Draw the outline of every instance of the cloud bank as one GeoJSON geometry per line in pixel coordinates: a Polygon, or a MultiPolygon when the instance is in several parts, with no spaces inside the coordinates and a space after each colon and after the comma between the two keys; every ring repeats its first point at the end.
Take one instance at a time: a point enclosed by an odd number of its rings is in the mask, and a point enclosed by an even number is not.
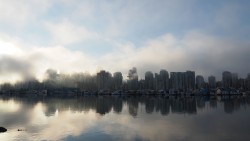
{"type": "Polygon", "coordinates": [[[51,68],[63,73],[88,72],[95,74],[98,70],[103,69],[110,71],[110,72],[121,71],[125,77],[129,70],[134,66],[138,69],[139,78],[143,78],[145,72],[149,70],[155,72],[159,72],[161,68],[170,71],[176,71],[195,70],[196,74],[200,74],[206,77],[210,75],[216,75],[220,80],[222,71],[227,70],[239,73],[241,77],[246,77],[246,74],[249,73],[250,68],[248,60],[250,60],[249,51],[250,53],[250,43],[246,41],[237,41],[219,38],[196,32],[191,32],[182,38],[178,38],[173,35],[168,33],[154,39],[149,40],[144,43],[143,46],[137,47],[132,43],[128,42],[120,43],[115,43],[116,47],[110,53],[103,54],[98,57],[91,56],[83,52],[70,50],[63,46],[41,47],[31,47],[27,48],[20,46],[13,47],[13,50],[21,50],[21,53],[17,54],[6,53],[1,55],[0,62],[0,73],[2,82],[9,80],[4,80],[6,75],[11,76],[11,75],[20,76],[16,78],[26,79],[34,77],[42,80],[47,69],[51,68]]]}

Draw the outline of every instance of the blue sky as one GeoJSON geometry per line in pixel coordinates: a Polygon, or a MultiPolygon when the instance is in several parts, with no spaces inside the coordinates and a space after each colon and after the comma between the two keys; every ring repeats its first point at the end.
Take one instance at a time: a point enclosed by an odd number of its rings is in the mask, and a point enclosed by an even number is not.
{"type": "Polygon", "coordinates": [[[10,0],[0,0],[0,63],[4,63],[7,67],[0,68],[0,75],[3,81],[7,79],[4,75],[10,73],[14,77],[6,81],[12,81],[22,79],[23,74],[18,68],[12,67],[14,61],[19,64],[28,64],[30,71],[35,75],[41,79],[46,69],[51,68],[55,69],[61,72],[83,72],[87,71],[93,73],[101,69],[111,70],[111,72],[120,71],[127,74],[128,69],[134,66],[138,67],[140,77],[148,70],[159,72],[161,68],[170,71],[176,71],[195,70],[199,74],[206,76],[213,74],[219,78],[223,70],[229,70],[233,72],[238,72],[241,77],[245,77],[250,70],[248,61],[250,52],[250,19],[249,15],[250,11],[250,2],[246,0],[165,0],[104,0],[100,1],[94,0],[10,0]],[[12,59],[12,63],[7,62],[12,59]]]}

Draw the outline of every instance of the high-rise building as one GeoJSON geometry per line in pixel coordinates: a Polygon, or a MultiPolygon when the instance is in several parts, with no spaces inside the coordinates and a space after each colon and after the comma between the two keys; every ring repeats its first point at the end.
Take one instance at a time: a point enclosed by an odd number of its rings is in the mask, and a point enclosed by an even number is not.
{"type": "Polygon", "coordinates": [[[213,89],[214,88],[216,88],[216,78],[213,76],[209,76],[208,79],[209,87],[213,89]]]}
{"type": "Polygon", "coordinates": [[[128,74],[128,78],[127,83],[129,91],[130,90],[137,90],[138,88],[138,77],[137,70],[134,66],[133,68],[129,70],[128,74]]]}
{"type": "Polygon", "coordinates": [[[193,71],[187,71],[185,72],[171,72],[170,75],[170,82],[171,88],[175,89],[179,89],[180,91],[180,89],[188,91],[190,90],[194,90],[195,88],[195,72],[193,71]]]}
{"type": "Polygon", "coordinates": [[[238,89],[241,89],[246,90],[247,88],[247,80],[242,78],[239,78],[238,82],[239,86],[238,89]]]}
{"type": "Polygon", "coordinates": [[[98,90],[110,89],[110,87],[112,79],[112,75],[108,72],[107,72],[104,70],[103,70],[98,73],[97,74],[97,86],[98,90]]]}
{"type": "Polygon", "coordinates": [[[122,88],[122,85],[123,77],[121,72],[116,72],[113,74],[113,78],[114,88],[117,90],[122,88]]]}
{"type": "Polygon", "coordinates": [[[145,80],[141,79],[140,81],[139,79],[138,86],[140,90],[146,89],[145,84],[145,80]]]}
{"type": "Polygon", "coordinates": [[[232,73],[232,87],[234,88],[238,88],[238,74],[236,73],[232,73]]]}
{"type": "Polygon", "coordinates": [[[159,74],[156,73],[155,76],[155,85],[157,90],[165,90],[169,89],[169,75],[167,71],[165,70],[161,70],[159,74]]]}
{"type": "Polygon", "coordinates": [[[163,83],[163,89],[166,89],[164,90],[169,89],[169,75],[168,71],[164,70],[161,70],[160,73],[161,82],[163,83]]]}
{"type": "Polygon", "coordinates": [[[205,83],[204,78],[203,76],[199,75],[197,75],[196,78],[196,85],[197,89],[199,89],[203,88],[205,83]]]}
{"type": "Polygon", "coordinates": [[[247,82],[247,89],[250,90],[250,73],[249,72],[246,80],[247,82]]]}
{"type": "Polygon", "coordinates": [[[148,89],[154,90],[154,77],[152,72],[151,71],[147,71],[145,74],[145,87],[148,89]]]}
{"type": "Polygon", "coordinates": [[[163,89],[163,85],[162,84],[160,75],[157,73],[155,73],[155,83],[154,81],[155,85],[155,89],[158,90],[162,90],[163,89]]]}
{"type": "Polygon", "coordinates": [[[222,79],[223,87],[226,88],[232,87],[232,73],[228,71],[224,71],[222,74],[222,79]]]}
{"type": "Polygon", "coordinates": [[[185,83],[185,72],[171,72],[170,75],[171,88],[174,89],[178,90],[183,89],[184,89],[185,83]]]}
{"type": "Polygon", "coordinates": [[[185,85],[185,89],[188,90],[194,90],[195,88],[195,72],[193,71],[186,71],[185,76],[185,82],[186,80],[185,85]]]}

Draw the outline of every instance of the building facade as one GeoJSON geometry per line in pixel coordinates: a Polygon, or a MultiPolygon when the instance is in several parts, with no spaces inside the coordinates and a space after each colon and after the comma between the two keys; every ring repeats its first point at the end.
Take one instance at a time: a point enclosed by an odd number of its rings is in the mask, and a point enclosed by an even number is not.
{"type": "Polygon", "coordinates": [[[208,79],[209,88],[213,88],[212,89],[216,88],[216,80],[215,76],[209,76],[208,79]]]}

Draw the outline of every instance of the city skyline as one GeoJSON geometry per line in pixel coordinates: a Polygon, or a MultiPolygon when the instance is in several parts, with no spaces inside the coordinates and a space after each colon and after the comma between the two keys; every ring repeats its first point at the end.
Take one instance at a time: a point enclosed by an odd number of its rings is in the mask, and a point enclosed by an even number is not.
{"type": "Polygon", "coordinates": [[[146,71],[143,77],[139,78],[137,71],[138,71],[136,67],[134,67],[128,70],[128,75],[124,75],[120,72],[116,72],[112,73],[106,70],[101,70],[97,73],[93,75],[86,73],[80,72],[82,73],[66,74],[60,73],[55,70],[49,69],[45,72],[46,77],[44,80],[39,82],[36,78],[24,81],[20,81],[14,84],[4,83],[0,85],[0,90],[6,90],[15,89],[19,90],[26,89],[38,89],[36,90],[47,89],[74,88],[78,89],[82,91],[97,91],[101,93],[106,90],[111,91],[120,90],[149,90],[162,91],[160,90],[169,91],[178,90],[186,92],[194,92],[194,90],[211,90],[220,89],[245,90],[250,90],[250,72],[246,78],[238,77],[238,73],[227,71],[222,71],[222,80],[218,80],[215,76],[211,75],[205,80],[203,76],[198,74],[194,71],[188,70],[180,72],[169,72],[166,70],[162,69],[158,72],[146,71]]]}
{"type": "Polygon", "coordinates": [[[172,72],[176,72],[184,70],[194,70],[197,74],[201,74],[206,78],[212,74],[221,79],[221,72],[225,70],[229,70],[233,72],[238,72],[239,77],[245,78],[250,69],[249,61],[250,45],[249,34],[250,30],[248,17],[250,1],[244,0],[236,1],[232,0],[210,1],[201,1],[193,0],[189,1],[181,0],[174,1],[168,0],[160,0],[156,2],[152,0],[140,1],[124,1],[120,0],[116,1],[110,1],[106,0],[99,2],[88,0],[81,1],[79,0],[68,1],[48,0],[39,1],[27,0],[21,2],[17,0],[8,1],[0,0],[0,7],[3,11],[0,15],[0,81],[4,82],[9,81],[13,82],[36,76],[40,80],[44,79],[43,74],[49,68],[57,70],[63,73],[86,72],[87,71],[94,74],[103,69],[113,72],[120,71],[124,74],[133,66],[137,66],[139,76],[143,76],[145,71],[150,70],[157,73],[162,68],[172,72]]]}

